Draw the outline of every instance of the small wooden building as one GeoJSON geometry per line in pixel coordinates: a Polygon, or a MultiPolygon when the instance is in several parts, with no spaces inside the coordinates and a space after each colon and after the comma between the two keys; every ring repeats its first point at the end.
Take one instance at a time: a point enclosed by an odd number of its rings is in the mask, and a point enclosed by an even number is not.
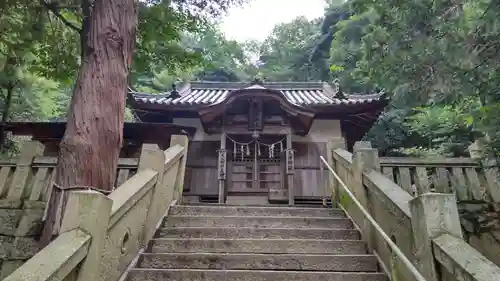
{"type": "MultiPolygon", "coordinates": [[[[196,130],[194,127],[162,123],[141,123],[125,122],[123,129],[123,144],[120,153],[120,157],[128,158],[139,157],[142,145],[146,143],[155,143],[162,149],[167,149],[169,145],[171,135],[186,135],[190,138],[194,137],[196,130]]],[[[66,128],[66,122],[9,122],[1,125],[5,131],[17,136],[25,136],[42,143],[45,147],[44,156],[50,156],[57,157],[59,150],[59,144],[64,135],[66,128]]]]}
{"type": "Polygon", "coordinates": [[[182,85],[165,94],[129,93],[128,104],[141,122],[167,123],[197,128],[196,132],[189,145],[187,169],[184,195],[196,201],[232,202],[235,198],[253,200],[259,203],[263,200],[271,202],[312,202],[328,196],[321,178],[319,155],[327,156],[328,147],[342,146],[350,150],[355,142],[360,140],[371,127],[387,103],[382,94],[352,95],[343,93],[326,83],[317,82],[297,83],[264,83],[256,81],[252,83],[193,82],[182,85]]]}

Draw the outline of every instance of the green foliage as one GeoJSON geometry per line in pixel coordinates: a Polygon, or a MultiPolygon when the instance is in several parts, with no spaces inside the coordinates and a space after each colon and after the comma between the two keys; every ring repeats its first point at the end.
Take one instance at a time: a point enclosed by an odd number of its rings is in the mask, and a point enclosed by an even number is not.
{"type": "Polygon", "coordinates": [[[278,24],[262,44],[260,48],[260,61],[261,65],[259,69],[265,80],[274,81],[294,81],[323,80],[321,76],[321,69],[316,67],[309,59],[310,54],[315,47],[315,43],[318,39],[320,35],[320,20],[309,21],[304,17],[299,17],[288,23],[278,24]]]}
{"type": "Polygon", "coordinates": [[[366,137],[385,154],[427,156],[436,155],[459,156],[466,155],[467,146],[477,138],[486,135],[490,141],[492,152],[497,154],[500,150],[499,110],[498,85],[500,60],[493,51],[499,47],[500,8],[494,1],[482,0],[470,0],[463,3],[444,1],[408,1],[401,3],[391,0],[374,1],[366,0],[331,1],[323,19],[311,21],[300,17],[288,23],[278,24],[263,42],[250,42],[243,44],[225,40],[216,30],[209,28],[200,33],[186,35],[182,42],[183,46],[198,53],[204,59],[202,64],[179,71],[161,71],[154,75],[154,89],[161,91],[166,88],[174,81],[192,79],[236,81],[258,76],[271,81],[289,80],[300,81],[323,80],[332,81],[336,79],[347,92],[367,93],[380,88],[392,94],[391,104],[366,137]],[[258,57],[258,68],[251,62],[258,57]]]}
{"type": "Polygon", "coordinates": [[[251,77],[247,74],[247,70],[251,63],[244,49],[244,45],[232,40],[225,39],[222,33],[212,26],[207,26],[207,28],[201,32],[196,34],[187,34],[184,38],[183,43],[186,48],[197,50],[201,55],[203,60],[199,67],[193,71],[195,78],[199,80],[214,81],[221,81],[232,82],[244,80],[249,80],[251,77]]]}
{"type": "Polygon", "coordinates": [[[335,32],[331,42],[330,61],[331,65],[330,70],[338,70],[332,73],[332,78],[337,78],[342,87],[352,92],[369,92],[373,87],[369,79],[365,76],[358,74],[358,63],[361,59],[363,55],[362,53],[361,38],[366,33],[373,16],[372,12],[359,15],[354,15],[345,20],[338,21],[335,25],[335,32]]]}
{"type": "MultiPolygon", "coordinates": [[[[366,0],[330,1],[323,18],[311,21],[301,16],[288,23],[278,24],[263,42],[237,42],[226,39],[214,25],[213,21],[232,5],[239,4],[244,0],[151,0],[139,2],[137,42],[130,83],[140,91],[164,93],[176,82],[189,80],[248,81],[257,76],[269,81],[288,81],[337,80],[346,92],[367,93],[379,88],[393,94],[391,104],[366,137],[385,154],[426,156],[433,155],[465,155],[467,146],[478,137],[485,137],[489,142],[490,152],[500,157],[500,82],[500,58],[497,51],[500,47],[500,6],[497,0],[469,0],[461,2],[440,0],[380,1],[366,0]]],[[[69,101],[72,84],[80,63],[80,39],[77,31],[82,24],[81,0],[64,1],[70,8],[56,8],[58,1],[45,1],[56,4],[51,6],[39,1],[22,1],[6,0],[0,7],[0,93],[3,97],[0,104],[3,113],[7,113],[7,120],[50,120],[63,118],[69,101]]]]}
{"type": "Polygon", "coordinates": [[[495,52],[500,46],[500,6],[496,0],[469,0],[464,2],[425,0],[421,1],[365,0],[352,0],[342,4],[334,2],[326,12],[322,28],[323,40],[318,43],[315,54],[330,48],[329,58],[331,77],[338,78],[342,86],[352,91],[367,92],[379,87],[392,94],[392,104],[366,137],[388,154],[408,153],[414,155],[465,155],[467,147],[473,140],[484,135],[490,142],[491,152],[500,156],[500,121],[498,116],[499,98],[500,59],[495,52]]]}
{"type": "MultiPolygon", "coordinates": [[[[5,0],[0,5],[0,25],[2,29],[0,36],[0,102],[2,121],[25,121],[64,120],[71,97],[70,93],[80,64],[82,24],[87,1],[80,0],[58,1],[23,1],[5,0]]],[[[202,63],[202,55],[182,44],[184,33],[195,34],[202,32],[212,19],[218,17],[232,5],[239,4],[245,0],[150,0],[138,2],[138,18],[137,47],[134,55],[132,74],[130,80],[132,84],[146,80],[146,87],[150,84],[160,90],[166,88],[165,84],[170,84],[172,80],[167,76],[174,77],[190,75],[202,63]],[[144,77],[154,77],[149,80],[144,77]]],[[[3,148],[14,148],[13,142],[9,140],[3,148]]],[[[132,120],[132,114],[126,111],[126,120],[132,120]]]]}
{"type": "Polygon", "coordinates": [[[393,105],[386,113],[379,117],[379,118],[372,128],[365,137],[365,140],[371,141],[373,146],[379,149],[380,152],[384,155],[388,155],[397,156],[402,154],[397,150],[401,147],[413,146],[413,144],[418,143],[415,136],[405,130],[404,119],[408,114],[407,110],[395,108],[393,105]]]}
{"type": "Polygon", "coordinates": [[[183,34],[179,46],[184,50],[189,50],[197,56],[197,60],[192,65],[184,64],[178,64],[150,74],[146,74],[138,78],[135,86],[139,91],[157,93],[168,91],[175,82],[186,82],[192,80],[217,81],[233,82],[238,81],[250,80],[252,65],[244,49],[244,45],[234,41],[226,40],[222,34],[213,26],[208,25],[197,32],[187,32],[183,34]]]}
{"type": "Polygon", "coordinates": [[[428,143],[422,146],[428,150],[434,150],[438,152],[442,155],[451,156],[466,155],[467,148],[473,141],[474,135],[469,124],[469,116],[465,114],[465,110],[463,106],[439,105],[424,107],[418,107],[414,109],[416,113],[409,116],[404,124],[408,132],[417,134],[421,139],[421,144],[428,143]]]}

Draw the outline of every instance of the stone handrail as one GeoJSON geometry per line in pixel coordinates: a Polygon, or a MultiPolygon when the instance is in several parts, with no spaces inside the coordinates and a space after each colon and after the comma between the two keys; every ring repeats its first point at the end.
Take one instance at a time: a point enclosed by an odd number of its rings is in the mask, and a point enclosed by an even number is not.
{"type": "Polygon", "coordinates": [[[335,149],[333,154],[333,158],[338,161],[342,162],[345,168],[349,170],[351,170],[352,162],[352,154],[349,152],[345,150],[341,149],[335,149]]]}
{"type": "Polygon", "coordinates": [[[28,261],[20,268],[2,281],[25,280],[40,280],[55,281],[64,280],[68,276],[75,273],[75,270],[78,266],[87,256],[91,240],[91,236],[78,228],[70,231],[63,233],[45,248],[28,261]]]}
{"type": "MultiPolygon", "coordinates": [[[[57,157],[46,157],[42,156],[45,148],[42,144],[36,141],[28,141],[23,146],[21,150],[22,151],[17,160],[0,160],[0,200],[4,203],[9,202],[18,206],[22,205],[24,201],[32,201],[34,202],[45,201],[50,193],[52,178],[54,177],[55,167],[57,163],[57,157]]],[[[119,186],[136,173],[138,165],[138,158],[120,158],[117,173],[116,186],[119,186]]]]}
{"type": "Polygon", "coordinates": [[[334,176],[338,183],[333,191],[335,194],[341,191],[348,195],[348,199],[354,203],[359,211],[363,214],[364,218],[369,222],[370,226],[374,228],[377,232],[376,234],[381,236],[384,241],[403,263],[405,267],[409,270],[414,278],[418,281],[426,281],[422,275],[415,267],[412,263],[395,243],[384,231],[377,222],[363,205],[361,204],[348,187],[323,157],[321,155],[320,159],[327,168],[332,175],[334,176]],[[339,189],[339,186],[343,188],[339,189]]]}
{"type": "Polygon", "coordinates": [[[160,150],[156,145],[145,144],[142,149],[137,173],[107,196],[94,191],[71,191],[68,197],[67,208],[62,220],[61,233],[57,238],[4,280],[9,281],[87,280],[104,281],[117,281],[126,271],[127,267],[153,236],[158,224],[162,219],[170,206],[181,200],[188,142],[186,136],[172,136],[170,148],[165,151],[160,150]],[[40,269],[44,263],[50,263],[50,269],[40,269]],[[44,271],[44,275],[36,274],[40,270],[44,271]],[[84,238],[67,239],[71,236],[84,238]]]}
{"type": "MultiPolygon", "coordinates": [[[[55,167],[57,163],[57,157],[56,157],[37,156],[33,158],[32,165],[34,167],[55,167]]],[[[119,167],[120,167],[127,168],[125,167],[133,168],[137,168],[138,162],[138,158],[120,158],[119,161],[119,167]]],[[[8,159],[10,160],[0,160],[0,167],[9,166],[16,166],[16,165],[18,161],[13,159],[8,159]]],[[[28,145],[29,148],[32,145],[28,145]]]]}
{"type": "Polygon", "coordinates": [[[486,281],[499,280],[500,274],[500,268],[487,259],[476,250],[462,240],[447,234],[443,234],[433,240],[433,249],[436,261],[448,271],[455,276],[459,276],[461,281],[486,281]]]}
{"type": "MultiPolygon", "coordinates": [[[[51,191],[57,161],[57,157],[43,157],[45,148],[39,141],[28,141],[23,144],[18,160],[0,161],[0,280],[8,275],[39,251],[38,239],[41,229],[47,199],[51,191]]],[[[137,172],[139,162],[139,158],[120,158],[116,178],[116,186],[120,186],[137,172]]]]}
{"type": "Polygon", "coordinates": [[[380,163],[382,167],[395,167],[399,166],[410,167],[424,166],[433,167],[479,167],[480,163],[476,160],[471,158],[460,157],[452,158],[427,158],[425,159],[413,157],[380,157],[380,163]]]}
{"type": "MultiPolygon", "coordinates": [[[[353,154],[342,149],[332,149],[332,158],[329,163],[355,197],[396,244],[410,261],[414,264],[427,281],[500,280],[499,268],[489,261],[478,252],[472,249],[463,238],[455,194],[433,193],[426,193],[415,196],[411,195],[381,172],[381,161],[376,150],[358,143],[353,154]],[[467,266],[460,253],[462,249],[475,259],[476,266],[467,266]],[[490,270],[489,279],[481,279],[480,271],[486,268],[490,270]],[[444,233],[448,242],[452,236],[454,243],[442,244],[444,233]],[[463,279],[468,275],[473,279],[463,279]]],[[[412,275],[388,246],[381,236],[376,233],[353,201],[337,187],[338,181],[329,179],[332,190],[339,190],[337,194],[332,194],[332,204],[336,204],[336,198],[339,204],[353,220],[359,229],[370,250],[378,257],[384,270],[392,276],[392,280],[415,280],[412,275]]]]}
{"type": "Polygon", "coordinates": [[[430,192],[449,193],[454,192],[459,200],[463,201],[468,200],[495,202],[500,202],[500,189],[494,169],[488,167],[475,158],[428,158],[424,159],[418,158],[396,157],[382,157],[380,161],[381,170],[386,176],[399,185],[410,194],[415,195],[430,192]]]}

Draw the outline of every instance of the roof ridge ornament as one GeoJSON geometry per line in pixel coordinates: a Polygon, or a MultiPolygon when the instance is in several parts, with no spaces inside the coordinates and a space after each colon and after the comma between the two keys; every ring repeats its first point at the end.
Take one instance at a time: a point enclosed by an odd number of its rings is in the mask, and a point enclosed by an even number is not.
{"type": "Polygon", "coordinates": [[[333,82],[335,89],[335,93],[334,97],[338,99],[346,99],[346,97],[343,92],[339,82],[339,78],[337,78],[333,80],[333,82]]]}
{"type": "Polygon", "coordinates": [[[257,85],[264,86],[264,82],[261,77],[257,77],[259,76],[255,77],[254,78],[251,82],[251,85],[257,85]]]}
{"type": "Polygon", "coordinates": [[[175,99],[180,98],[180,95],[176,88],[176,86],[174,82],[172,85],[172,90],[170,92],[169,98],[175,99]]]}

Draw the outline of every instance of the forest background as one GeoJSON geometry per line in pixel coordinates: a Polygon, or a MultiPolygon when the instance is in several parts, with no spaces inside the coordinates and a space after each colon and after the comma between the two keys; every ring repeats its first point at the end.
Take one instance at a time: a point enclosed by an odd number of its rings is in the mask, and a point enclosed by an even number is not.
{"type": "MultiPolygon", "coordinates": [[[[329,1],[322,18],[311,20],[299,17],[290,22],[276,25],[269,36],[263,41],[238,42],[226,39],[218,27],[218,20],[229,5],[239,5],[242,1],[216,1],[220,6],[206,7],[201,0],[160,0],[156,1],[141,1],[139,5],[139,25],[129,85],[139,91],[158,93],[168,91],[173,83],[196,80],[215,81],[249,81],[256,77],[269,81],[325,81],[339,84],[344,92],[364,94],[382,90],[390,95],[391,103],[365,138],[385,155],[440,156],[467,156],[467,147],[476,139],[486,139],[490,154],[500,156],[500,96],[499,92],[500,70],[500,0],[425,0],[415,1],[369,0],[329,1]]],[[[67,6],[52,5],[50,1],[24,1],[8,0],[0,5],[0,101],[1,121],[64,121],[66,115],[81,57],[80,40],[77,27],[81,20],[72,10],[71,0],[67,6]]],[[[14,155],[19,148],[15,138],[7,137],[2,148],[3,156],[14,155]]],[[[133,115],[128,109],[125,117],[130,121],[133,115]]]]}

